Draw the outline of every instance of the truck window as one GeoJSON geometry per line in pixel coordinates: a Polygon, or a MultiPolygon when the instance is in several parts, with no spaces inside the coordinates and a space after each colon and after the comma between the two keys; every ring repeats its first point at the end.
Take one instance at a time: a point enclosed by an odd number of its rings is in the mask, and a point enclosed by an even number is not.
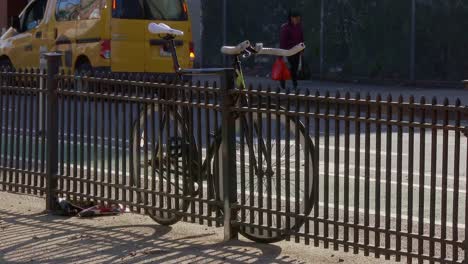
{"type": "Polygon", "coordinates": [[[80,20],[97,19],[101,18],[101,9],[105,4],[105,0],[81,0],[81,7],[79,17],[80,20]]]}
{"type": "Polygon", "coordinates": [[[157,20],[176,20],[174,21],[186,20],[188,19],[186,9],[183,0],[113,0],[113,13],[113,18],[126,19],[134,19],[157,20]]]}
{"type": "Polygon", "coordinates": [[[59,21],[65,21],[76,20],[78,17],[80,6],[80,0],[59,0],[57,1],[56,12],[56,20],[59,21]]]}
{"type": "Polygon", "coordinates": [[[25,13],[23,23],[22,21],[21,31],[24,32],[28,31],[37,27],[44,16],[46,4],[46,0],[39,0],[30,5],[28,9],[25,13]]]}

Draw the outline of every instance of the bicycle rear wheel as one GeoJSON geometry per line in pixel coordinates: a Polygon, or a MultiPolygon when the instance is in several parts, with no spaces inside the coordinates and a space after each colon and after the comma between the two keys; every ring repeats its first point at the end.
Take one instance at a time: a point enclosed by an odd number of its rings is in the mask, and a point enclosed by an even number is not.
{"type": "Polygon", "coordinates": [[[171,225],[176,223],[183,217],[178,212],[186,212],[189,206],[189,201],[182,198],[185,196],[195,194],[193,175],[189,175],[188,166],[198,166],[188,159],[188,152],[192,150],[192,155],[197,155],[196,151],[196,147],[191,146],[187,128],[176,108],[165,107],[161,107],[161,112],[158,105],[153,105],[140,113],[140,117],[135,123],[132,130],[132,149],[133,179],[136,186],[140,186],[146,175],[151,181],[152,188],[159,193],[152,196],[152,205],[154,205],[154,210],[148,209],[146,211],[151,218],[160,224],[165,225],[171,225]]]}

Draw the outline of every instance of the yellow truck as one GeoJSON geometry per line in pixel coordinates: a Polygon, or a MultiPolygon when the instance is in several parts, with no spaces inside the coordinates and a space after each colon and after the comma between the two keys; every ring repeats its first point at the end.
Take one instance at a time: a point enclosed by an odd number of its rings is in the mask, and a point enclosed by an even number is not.
{"type": "Polygon", "coordinates": [[[180,37],[175,41],[181,67],[188,68],[192,67],[195,56],[192,38],[190,21],[187,4],[184,0],[33,0],[25,8],[18,17],[12,17],[13,26],[0,38],[0,66],[11,66],[16,68],[39,67],[41,52],[56,51],[62,53],[62,68],[71,70],[73,72],[102,70],[116,72],[140,72],[173,73],[173,69],[170,50],[166,42],[148,32],[148,24],[152,22],[161,22],[185,32],[184,36],[180,37]]]}

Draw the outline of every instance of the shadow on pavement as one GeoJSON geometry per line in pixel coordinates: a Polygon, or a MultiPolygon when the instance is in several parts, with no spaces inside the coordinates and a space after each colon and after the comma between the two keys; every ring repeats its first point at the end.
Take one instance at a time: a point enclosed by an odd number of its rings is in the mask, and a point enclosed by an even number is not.
{"type": "MultiPolygon", "coordinates": [[[[21,214],[8,210],[0,210],[0,263],[149,263],[276,263],[280,264],[293,263],[304,263],[287,257],[281,257],[281,247],[273,245],[264,245],[240,241],[220,242],[220,237],[212,231],[192,232],[180,235],[173,235],[171,227],[147,224],[140,220],[141,224],[134,220],[130,214],[117,217],[105,217],[90,219],[69,218],[42,214],[21,214]]],[[[141,215],[135,217],[141,219],[141,215]]]]}

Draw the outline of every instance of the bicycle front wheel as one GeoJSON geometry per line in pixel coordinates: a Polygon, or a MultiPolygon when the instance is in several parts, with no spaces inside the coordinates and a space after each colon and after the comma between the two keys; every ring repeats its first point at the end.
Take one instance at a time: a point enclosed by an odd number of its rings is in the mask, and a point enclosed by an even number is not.
{"type": "MultiPolygon", "coordinates": [[[[305,218],[311,211],[314,205],[314,193],[315,183],[314,170],[315,162],[313,157],[314,147],[312,140],[307,134],[304,124],[295,118],[282,115],[259,113],[246,113],[239,116],[236,120],[237,201],[240,207],[237,218],[241,224],[240,233],[251,240],[262,243],[272,243],[284,240],[290,231],[298,232],[304,224],[305,218]]],[[[220,191],[218,187],[214,186],[215,190],[220,191]]],[[[271,110],[276,106],[269,106],[271,110]]],[[[220,193],[220,198],[224,196],[220,193]]],[[[217,156],[222,157],[221,153],[217,156]]]]}

